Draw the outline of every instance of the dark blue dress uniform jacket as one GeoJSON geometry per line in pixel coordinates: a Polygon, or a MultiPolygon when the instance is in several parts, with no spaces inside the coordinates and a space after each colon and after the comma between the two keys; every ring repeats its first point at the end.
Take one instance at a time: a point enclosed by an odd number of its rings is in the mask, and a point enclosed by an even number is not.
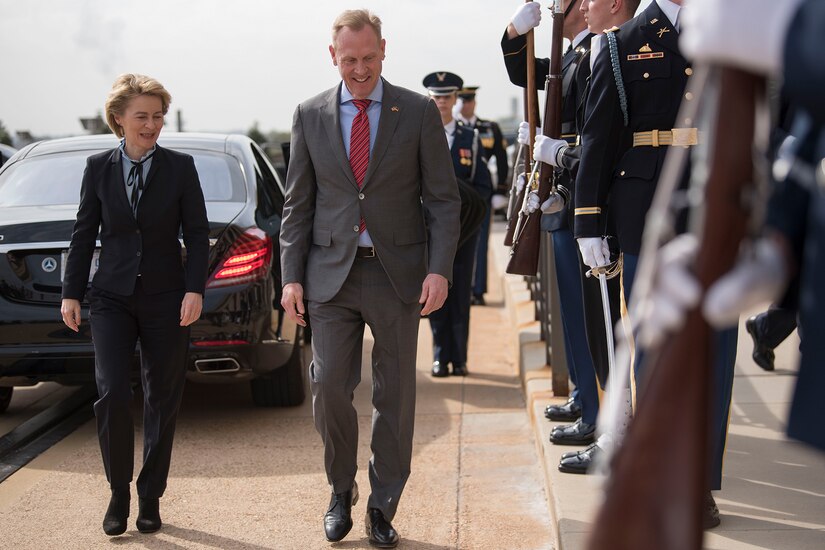
{"type": "Polygon", "coordinates": [[[825,270],[825,153],[825,104],[822,100],[822,92],[825,88],[825,40],[821,31],[825,26],[825,4],[819,0],[805,0],[792,22],[784,51],[784,78],[785,92],[794,105],[810,117],[813,127],[807,136],[796,136],[807,142],[806,158],[799,159],[816,169],[814,180],[803,185],[790,180],[775,195],[769,209],[769,224],[781,231],[790,239],[800,261],[799,306],[801,345],[801,362],[789,419],[788,432],[790,436],[825,450],[825,346],[822,336],[825,332],[825,285],[823,277],[825,270]]]}
{"type": "MultiPolygon", "coordinates": [[[[572,144],[576,142],[577,128],[577,116],[583,112],[590,73],[589,59],[591,39],[594,35],[590,34],[579,43],[576,48],[567,51],[562,60],[563,88],[562,111],[562,136],[572,144]]],[[[525,88],[527,83],[526,70],[526,39],[523,34],[510,40],[505,32],[501,42],[502,51],[509,78],[513,84],[525,88]]],[[[576,176],[577,151],[570,151],[570,164],[563,167],[568,170],[559,170],[557,182],[567,188],[571,194],[570,203],[572,207],[575,184],[572,178],[576,176]]],[[[537,87],[544,87],[549,71],[549,59],[537,57],[535,61],[536,83],[537,87]]],[[[552,227],[543,227],[549,230],[567,226],[572,220],[572,208],[569,208],[568,218],[560,220],[552,227]]],[[[542,219],[542,225],[546,226],[545,215],[542,219]]],[[[546,116],[542,112],[542,119],[546,116]]]]}
{"type": "Polygon", "coordinates": [[[597,237],[603,235],[608,206],[614,222],[621,251],[638,256],[647,211],[650,207],[668,147],[632,147],[633,133],[693,126],[692,121],[676,119],[687,81],[692,71],[678,48],[678,34],[656,2],[652,2],[644,11],[615,31],[621,71],[627,98],[629,122],[625,125],[606,36],[602,38],[602,47],[594,64],[581,139],[583,147],[581,161],[576,181],[575,216],[575,237],[597,237]]]}

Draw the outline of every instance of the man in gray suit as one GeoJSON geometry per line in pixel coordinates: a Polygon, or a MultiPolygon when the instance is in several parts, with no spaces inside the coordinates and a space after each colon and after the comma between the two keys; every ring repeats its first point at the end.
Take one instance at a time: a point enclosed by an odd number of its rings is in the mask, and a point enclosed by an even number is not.
{"type": "Polygon", "coordinates": [[[304,326],[305,298],[313,330],[313,361],[309,370],[316,427],[324,441],[326,473],[333,492],[324,520],[325,534],[330,542],[342,540],[352,527],[351,508],[359,496],[356,484],[358,427],[352,395],[360,380],[364,325],[369,325],[375,341],[372,357],[373,385],[372,457],[369,464],[370,494],[365,527],[372,546],[395,547],[399,538],[391,523],[410,471],[415,401],[415,370],[419,317],[440,309],[446,298],[459,231],[460,200],[444,132],[436,106],[425,96],[390,84],[380,76],[385,48],[380,19],[364,9],[342,12],[333,25],[331,56],[343,82],[297,106],[294,117],[284,216],[280,234],[283,287],[282,305],[289,316],[304,326]]]}

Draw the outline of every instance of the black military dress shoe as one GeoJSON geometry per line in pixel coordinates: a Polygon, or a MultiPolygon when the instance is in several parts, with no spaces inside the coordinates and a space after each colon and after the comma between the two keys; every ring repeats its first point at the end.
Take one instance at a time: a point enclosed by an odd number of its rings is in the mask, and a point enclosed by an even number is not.
{"type": "Polygon", "coordinates": [[[455,364],[454,362],[452,371],[452,375],[457,376],[468,376],[468,370],[465,364],[461,363],[455,364]]]}
{"type": "Polygon", "coordinates": [[[556,426],[551,433],[548,439],[553,443],[559,445],[587,445],[591,443],[595,440],[595,435],[596,425],[583,422],[580,417],[574,424],[556,426]]]}
{"type": "Polygon", "coordinates": [[[561,458],[558,467],[559,471],[565,473],[582,474],[586,474],[591,465],[602,450],[599,446],[594,443],[586,449],[582,451],[573,453],[565,453],[561,458]]]}
{"type": "Polygon", "coordinates": [[[439,361],[434,361],[432,366],[431,375],[434,377],[449,377],[449,368],[447,363],[443,363],[439,361]]]}
{"type": "Polygon", "coordinates": [[[351,530],[353,525],[351,513],[352,506],[356,504],[358,500],[358,488],[357,483],[353,482],[352,488],[348,491],[340,493],[333,493],[331,496],[329,507],[324,517],[324,522],[325,536],[329,542],[337,542],[343,539],[351,530]]]}
{"type": "Polygon", "coordinates": [[[703,529],[706,530],[719,526],[721,522],[719,510],[710,491],[708,491],[705,496],[703,506],[703,529]]]}
{"type": "Polygon", "coordinates": [[[365,521],[366,527],[366,533],[369,539],[370,545],[380,548],[393,548],[397,546],[399,542],[399,538],[397,532],[379,509],[375,508],[368,508],[365,521]]]}
{"type": "Polygon", "coordinates": [[[486,305],[486,302],[483,296],[484,295],[473,295],[471,299],[471,305],[484,306],[486,305]]]}
{"type": "Polygon", "coordinates": [[[139,512],[136,522],[136,526],[139,532],[144,533],[152,533],[161,529],[162,523],[159,512],[159,498],[149,498],[139,497],[139,512]]]}
{"type": "Polygon", "coordinates": [[[581,408],[571,397],[564,405],[548,405],[545,409],[545,417],[550,420],[557,421],[567,421],[572,422],[581,417],[581,408]]]}
{"type": "Polygon", "coordinates": [[[127,488],[126,490],[113,490],[107,510],[104,517],[102,526],[105,534],[109,536],[115,536],[125,533],[127,526],[127,521],[130,511],[130,493],[127,488]]]}
{"type": "Polygon", "coordinates": [[[774,362],[775,356],[773,349],[763,343],[760,338],[758,331],[757,317],[754,316],[747,319],[745,324],[747,332],[749,333],[753,341],[753,348],[752,357],[755,363],[761,368],[766,371],[773,371],[775,368],[774,362]]]}

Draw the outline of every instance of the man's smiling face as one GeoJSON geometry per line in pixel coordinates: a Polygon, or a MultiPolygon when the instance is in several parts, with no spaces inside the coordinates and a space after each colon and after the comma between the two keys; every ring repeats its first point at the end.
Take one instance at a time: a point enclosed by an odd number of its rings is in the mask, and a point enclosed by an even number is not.
{"type": "Polygon", "coordinates": [[[357,31],[347,27],[341,29],[329,49],[334,65],[338,67],[339,72],[346,86],[355,99],[366,99],[375,87],[382,72],[382,64],[385,54],[385,39],[378,39],[374,30],[370,26],[365,26],[357,31]]]}

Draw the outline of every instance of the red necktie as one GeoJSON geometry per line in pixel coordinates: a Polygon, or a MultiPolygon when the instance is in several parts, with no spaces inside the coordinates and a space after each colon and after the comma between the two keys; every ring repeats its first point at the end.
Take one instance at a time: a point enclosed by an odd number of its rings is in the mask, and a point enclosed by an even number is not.
{"type": "MultiPolygon", "coordinates": [[[[369,124],[369,119],[366,111],[372,100],[362,100],[354,99],[353,104],[358,108],[358,112],[353,121],[351,130],[350,145],[350,154],[349,158],[352,171],[359,188],[362,186],[369,162],[370,131],[369,124]]],[[[360,223],[360,232],[365,231],[365,222],[362,216],[360,223]]]]}

